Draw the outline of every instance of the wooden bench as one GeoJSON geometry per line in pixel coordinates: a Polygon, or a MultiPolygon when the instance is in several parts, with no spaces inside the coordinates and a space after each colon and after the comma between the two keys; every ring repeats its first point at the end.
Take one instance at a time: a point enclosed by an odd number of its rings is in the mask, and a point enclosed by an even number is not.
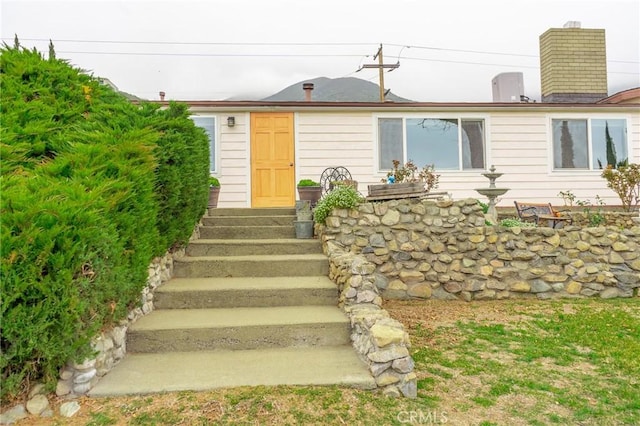
{"type": "Polygon", "coordinates": [[[550,203],[525,203],[514,201],[514,202],[519,218],[524,221],[532,221],[539,226],[541,221],[547,221],[549,227],[555,228],[559,224],[572,224],[572,218],[567,216],[562,216],[559,212],[555,211],[550,203]]]}

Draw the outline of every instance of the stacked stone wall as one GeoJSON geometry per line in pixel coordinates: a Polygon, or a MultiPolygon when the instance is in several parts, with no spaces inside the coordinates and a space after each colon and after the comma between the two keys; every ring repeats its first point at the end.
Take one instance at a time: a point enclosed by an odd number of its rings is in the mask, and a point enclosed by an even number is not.
{"type": "Polygon", "coordinates": [[[565,297],[632,297],[640,286],[640,226],[629,226],[625,216],[624,226],[606,227],[567,226],[562,229],[486,226],[484,216],[475,198],[457,201],[403,200],[363,204],[352,210],[334,210],[319,231],[325,246],[330,243],[361,256],[375,266],[374,282],[381,296],[390,299],[426,298],[476,300],[532,297],[542,299],[565,297]]]}
{"type": "Polygon", "coordinates": [[[377,385],[385,395],[396,397],[401,396],[413,398],[417,396],[417,377],[414,371],[414,362],[409,353],[410,342],[408,334],[400,322],[391,318],[382,307],[382,299],[379,294],[379,275],[375,274],[376,265],[366,260],[364,256],[344,251],[339,245],[329,241],[324,247],[330,263],[330,278],[337,283],[340,293],[339,304],[347,314],[351,323],[351,341],[360,358],[368,365],[377,385]]]}

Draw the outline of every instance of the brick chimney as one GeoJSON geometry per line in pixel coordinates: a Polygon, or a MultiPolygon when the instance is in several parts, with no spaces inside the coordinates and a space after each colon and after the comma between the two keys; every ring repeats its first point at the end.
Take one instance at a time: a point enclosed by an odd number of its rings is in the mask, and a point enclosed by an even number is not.
{"type": "Polygon", "coordinates": [[[303,83],[303,86],[302,86],[305,93],[305,101],[309,102],[312,98],[312,92],[314,89],[314,84],[312,83],[303,83]]]}
{"type": "Polygon", "coordinates": [[[570,21],[562,28],[552,28],[543,33],[540,37],[540,65],[542,102],[573,103],[593,103],[608,96],[606,58],[605,29],[584,29],[580,27],[580,22],[570,21]]]}

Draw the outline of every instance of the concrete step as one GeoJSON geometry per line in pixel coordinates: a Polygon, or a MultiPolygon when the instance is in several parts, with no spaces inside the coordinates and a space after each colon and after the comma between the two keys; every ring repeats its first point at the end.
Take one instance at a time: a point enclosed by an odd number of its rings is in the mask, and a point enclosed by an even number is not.
{"type": "Polygon", "coordinates": [[[292,216],[295,215],[295,207],[283,207],[281,208],[214,208],[208,209],[208,215],[211,216],[273,216],[288,215],[292,216]]]}
{"type": "Polygon", "coordinates": [[[200,226],[200,238],[205,239],[272,239],[283,238],[290,239],[295,238],[295,229],[292,221],[291,224],[286,226],[279,225],[263,226],[200,226]]]}
{"type": "Polygon", "coordinates": [[[157,289],[154,295],[154,305],[156,309],[181,309],[286,306],[321,305],[337,306],[338,294],[337,286],[326,276],[316,277],[274,277],[270,278],[258,277],[228,278],[187,278],[173,279],[157,289]]]}
{"type": "Polygon", "coordinates": [[[296,219],[296,215],[288,215],[266,216],[206,216],[201,219],[204,226],[292,226],[296,219]]]}
{"type": "Polygon", "coordinates": [[[264,239],[248,240],[199,239],[190,242],[186,249],[186,256],[242,256],[266,254],[271,255],[298,254],[317,254],[322,252],[321,244],[318,239],[264,239]]]}
{"type": "Polygon", "coordinates": [[[266,277],[289,276],[328,276],[329,269],[328,260],[324,254],[301,254],[299,255],[263,255],[241,256],[207,256],[193,257],[185,256],[174,260],[174,278],[234,277],[250,277],[259,276],[266,277]]]}
{"type": "Polygon", "coordinates": [[[157,354],[129,354],[90,391],[90,396],[99,397],[156,393],[174,391],[197,391],[244,386],[306,385],[341,385],[364,389],[375,389],[375,382],[364,363],[359,359],[350,345],[331,347],[259,349],[244,351],[219,351],[177,352],[157,354]]]}
{"type": "Polygon", "coordinates": [[[157,310],[139,320],[129,328],[127,336],[127,351],[137,353],[210,350],[221,349],[243,350],[265,348],[346,345],[350,343],[350,326],[347,316],[336,306],[290,306],[281,307],[202,309],[175,309],[157,310]]]}

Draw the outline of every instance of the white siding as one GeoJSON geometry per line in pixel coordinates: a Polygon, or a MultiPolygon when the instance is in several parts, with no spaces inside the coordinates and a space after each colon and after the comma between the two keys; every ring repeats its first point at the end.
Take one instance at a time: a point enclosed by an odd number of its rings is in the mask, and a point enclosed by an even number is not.
{"type": "Polygon", "coordinates": [[[366,184],[371,181],[373,173],[374,146],[372,118],[371,113],[367,112],[300,112],[295,115],[296,127],[296,171],[298,180],[307,178],[319,181],[321,174],[326,168],[339,166],[346,167],[358,182],[360,191],[366,192],[366,184]]]}
{"type": "MultiPolygon", "coordinates": [[[[606,186],[606,181],[600,177],[600,171],[570,171],[554,172],[550,166],[551,133],[549,129],[552,117],[562,116],[562,112],[534,111],[505,111],[481,112],[477,110],[447,114],[451,116],[473,115],[485,117],[487,152],[486,159],[487,169],[493,164],[503,176],[497,179],[497,186],[511,189],[500,199],[499,206],[512,206],[514,200],[546,202],[562,206],[562,199],[557,195],[561,191],[571,190],[579,200],[588,200],[595,204],[595,196],[599,195],[608,205],[619,205],[620,201],[616,194],[606,186]]],[[[306,178],[318,180],[326,167],[342,166],[349,169],[363,194],[367,194],[367,185],[380,183],[385,174],[377,171],[377,113],[359,110],[315,111],[306,109],[294,113],[296,172],[296,181],[306,178]]],[[[250,207],[250,112],[222,112],[217,109],[219,152],[219,176],[222,186],[219,205],[223,207],[250,207]],[[235,128],[228,128],[226,118],[232,114],[236,120],[235,128]]],[[[488,186],[488,180],[478,171],[436,171],[441,174],[439,191],[450,192],[455,199],[470,197],[482,198],[474,189],[488,186]]],[[[584,112],[581,117],[605,117],[626,118],[628,123],[628,141],[630,162],[640,163],[640,114],[632,113],[608,113],[584,112]]],[[[413,108],[410,113],[393,112],[399,116],[419,113],[413,108]]],[[[567,108],[567,115],[576,113],[567,108]]]]}
{"type": "Polygon", "coordinates": [[[219,115],[219,162],[220,166],[218,176],[221,183],[221,188],[218,206],[223,207],[250,207],[250,201],[250,144],[249,113],[225,113],[219,115]],[[235,116],[235,126],[231,128],[227,126],[227,116],[235,116]]]}

